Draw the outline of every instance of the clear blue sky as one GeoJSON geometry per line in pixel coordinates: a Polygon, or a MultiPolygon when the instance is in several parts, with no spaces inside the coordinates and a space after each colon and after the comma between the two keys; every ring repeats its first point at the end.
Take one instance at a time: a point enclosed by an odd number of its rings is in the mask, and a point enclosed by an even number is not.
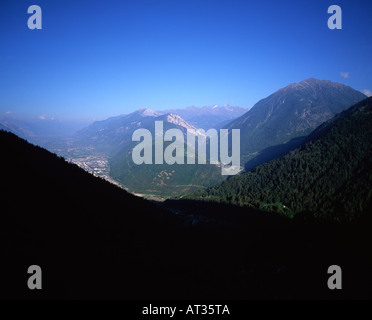
{"type": "Polygon", "coordinates": [[[102,118],[131,112],[141,107],[151,108],[157,110],[219,104],[227,104],[248,107],[283,86],[312,77],[341,82],[359,90],[367,89],[372,91],[372,1],[304,0],[291,1],[181,0],[133,0],[129,1],[57,0],[0,0],[0,115],[9,112],[33,116],[43,115],[66,118],[102,118]],[[327,7],[333,4],[341,5],[343,13],[343,30],[329,30],[327,7]],[[33,4],[40,5],[43,13],[43,30],[29,30],[27,8],[33,4]],[[347,73],[347,77],[341,77],[340,72],[347,73]]]}

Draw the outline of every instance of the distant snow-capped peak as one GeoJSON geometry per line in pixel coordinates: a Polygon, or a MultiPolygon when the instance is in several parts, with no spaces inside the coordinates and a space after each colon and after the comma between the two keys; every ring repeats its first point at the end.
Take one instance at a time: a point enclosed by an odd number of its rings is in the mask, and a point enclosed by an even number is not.
{"type": "Polygon", "coordinates": [[[138,111],[139,114],[144,117],[150,117],[148,116],[156,117],[162,115],[162,113],[160,113],[151,109],[145,108],[140,108],[138,111]]]}

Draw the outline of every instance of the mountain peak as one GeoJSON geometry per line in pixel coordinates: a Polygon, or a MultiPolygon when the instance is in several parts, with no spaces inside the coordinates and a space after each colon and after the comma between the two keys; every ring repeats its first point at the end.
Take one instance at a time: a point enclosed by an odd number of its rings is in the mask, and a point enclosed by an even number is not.
{"type": "Polygon", "coordinates": [[[140,115],[144,117],[150,117],[148,116],[154,117],[159,116],[162,114],[151,109],[145,108],[141,108],[136,111],[139,115],[140,115]]]}
{"type": "Polygon", "coordinates": [[[299,84],[306,85],[311,85],[309,86],[316,85],[324,85],[341,86],[346,86],[340,83],[336,82],[335,82],[328,80],[322,80],[314,78],[309,78],[300,82],[299,84]]]}
{"type": "Polygon", "coordinates": [[[299,83],[316,83],[327,82],[331,82],[328,80],[322,80],[315,78],[308,78],[304,80],[299,83]]]}
{"type": "Polygon", "coordinates": [[[327,80],[321,80],[313,78],[309,78],[297,83],[292,83],[285,87],[278,90],[272,94],[256,103],[247,113],[230,123],[227,128],[241,129],[242,142],[241,153],[250,154],[254,152],[261,151],[265,148],[285,143],[291,140],[308,134],[323,122],[331,118],[336,114],[365,98],[363,94],[348,86],[327,80]]]}
{"type": "Polygon", "coordinates": [[[306,79],[301,81],[297,83],[297,82],[292,83],[276,91],[275,93],[287,92],[293,90],[293,89],[298,90],[312,89],[327,88],[340,88],[338,89],[347,88],[351,88],[341,83],[335,82],[333,82],[329,80],[322,80],[315,78],[308,78],[306,79]]]}

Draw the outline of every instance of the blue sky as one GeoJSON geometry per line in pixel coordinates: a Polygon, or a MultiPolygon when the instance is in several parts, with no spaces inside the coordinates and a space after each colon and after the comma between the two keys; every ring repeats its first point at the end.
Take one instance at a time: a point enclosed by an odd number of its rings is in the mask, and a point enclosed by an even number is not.
{"type": "Polygon", "coordinates": [[[372,1],[333,1],[322,0],[308,1],[298,0],[294,1],[178,0],[165,1],[159,0],[104,1],[82,0],[37,0],[33,1],[13,0],[0,0],[0,116],[8,112],[22,115],[56,117],[68,119],[99,119],[131,112],[141,107],[151,108],[156,110],[194,106],[225,104],[248,107],[282,87],[312,77],[340,82],[359,90],[372,89],[372,1]],[[343,9],[343,30],[331,30],[327,28],[328,6],[336,3],[343,9]],[[29,30],[27,26],[28,17],[27,8],[35,3],[42,8],[42,30],[29,30]]]}

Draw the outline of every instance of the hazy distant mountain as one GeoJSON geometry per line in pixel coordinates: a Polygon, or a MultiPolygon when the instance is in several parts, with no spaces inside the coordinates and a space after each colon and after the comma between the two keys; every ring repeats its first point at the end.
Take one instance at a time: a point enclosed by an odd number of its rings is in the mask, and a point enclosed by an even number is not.
{"type": "MultiPolygon", "coordinates": [[[[150,130],[154,138],[155,121],[162,121],[164,132],[172,128],[181,130],[186,143],[187,129],[197,137],[204,134],[177,114],[172,113],[164,114],[148,109],[140,109],[130,114],[111,118],[94,123],[76,134],[73,142],[66,148],[73,149],[75,155],[100,153],[105,153],[109,157],[110,176],[132,192],[160,197],[174,195],[179,195],[187,191],[194,190],[212,185],[226,179],[221,174],[221,168],[214,165],[167,165],[150,164],[136,165],[132,159],[132,150],[138,142],[132,142],[132,134],[138,128],[150,130]]],[[[69,154],[63,156],[70,158],[69,154]]]]}
{"type": "Polygon", "coordinates": [[[135,130],[140,128],[149,129],[153,126],[155,121],[161,121],[165,122],[164,131],[171,127],[193,130],[193,131],[197,132],[196,128],[183,119],[178,115],[170,113],[166,114],[149,109],[142,108],[127,115],[123,115],[109,118],[105,120],[95,122],[89,126],[79,131],[75,135],[75,140],[79,145],[92,146],[96,149],[111,153],[116,153],[118,148],[131,142],[132,140],[132,135],[135,130]]]}
{"type": "Polygon", "coordinates": [[[154,117],[158,117],[158,121],[162,120],[166,122],[173,122],[177,125],[183,126],[192,130],[199,128],[206,129],[219,127],[223,124],[238,117],[248,110],[238,107],[225,106],[221,107],[216,105],[212,107],[204,107],[200,108],[194,107],[190,107],[182,109],[172,109],[161,111],[156,111],[146,108],[142,108],[132,113],[113,117],[101,121],[97,121],[77,133],[76,137],[86,143],[92,143],[96,145],[100,144],[108,146],[110,145],[115,146],[128,139],[129,135],[131,140],[131,135],[134,130],[138,128],[143,128],[152,122],[154,117]],[[173,115],[174,119],[169,118],[169,115],[173,115]]]}
{"type": "Polygon", "coordinates": [[[366,98],[364,94],[346,85],[325,80],[320,80],[311,78],[298,83],[294,83],[277,91],[266,98],[261,100],[257,103],[246,113],[226,126],[229,129],[240,129],[241,137],[241,152],[246,161],[250,160],[260,151],[266,148],[279,145],[308,134],[323,122],[331,118],[337,113],[366,98]]]}
{"type": "Polygon", "coordinates": [[[0,128],[7,131],[11,132],[25,139],[32,139],[35,135],[33,131],[29,129],[27,124],[24,123],[24,121],[8,116],[4,116],[0,117],[0,128]]]}
{"type": "Polygon", "coordinates": [[[102,150],[109,153],[114,152],[119,145],[126,142],[131,141],[132,134],[137,128],[141,128],[143,124],[161,114],[149,109],[140,109],[130,114],[112,117],[101,121],[97,121],[85,128],[77,132],[74,136],[75,144],[82,146],[92,146],[98,150],[102,150]]]}
{"type": "Polygon", "coordinates": [[[339,114],[313,131],[307,139],[305,144],[281,158],[273,160],[239,176],[235,176],[221,184],[206,191],[200,191],[190,196],[191,199],[224,202],[236,205],[256,207],[270,211],[277,211],[290,215],[302,212],[309,212],[318,217],[324,217],[339,221],[352,220],[364,214],[370,215],[372,202],[372,98],[368,98],[339,114]]]}
{"type": "Polygon", "coordinates": [[[34,143],[44,146],[50,142],[62,139],[64,139],[91,123],[88,121],[83,121],[61,120],[53,118],[43,117],[18,117],[10,115],[0,117],[0,127],[34,143]]]}
{"type": "Polygon", "coordinates": [[[170,114],[177,114],[190,125],[197,128],[209,129],[210,127],[219,128],[231,120],[236,118],[244,113],[247,109],[236,107],[225,106],[223,107],[216,106],[212,107],[205,107],[199,108],[193,107],[163,111],[156,111],[149,109],[142,108],[130,114],[111,117],[105,120],[93,122],[89,121],[73,121],[61,120],[50,117],[17,117],[13,115],[0,116],[0,125],[2,129],[12,132],[21,137],[49,149],[56,149],[56,146],[60,146],[60,140],[68,138],[77,132],[79,133],[75,137],[79,139],[83,146],[90,143],[106,145],[106,152],[110,147],[110,142],[114,146],[128,139],[127,134],[133,131],[137,126],[152,117],[170,114]],[[116,131],[112,130],[116,127],[116,131]]]}
{"type": "Polygon", "coordinates": [[[175,113],[179,115],[191,124],[198,128],[201,128],[207,130],[213,128],[219,129],[230,121],[239,117],[248,110],[240,107],[227,106],[229,105],[223,106],[213,105],[215,106],[205,106],[200,108],[192,106],[182,109],[171,109],[163,111],[163,113],[175,113]]]}
{"type": "Polygon", "coordinates": [[[0,123],[0,130],[8,131],[11,132],[11,130],[7,125],[0,123]]]}

